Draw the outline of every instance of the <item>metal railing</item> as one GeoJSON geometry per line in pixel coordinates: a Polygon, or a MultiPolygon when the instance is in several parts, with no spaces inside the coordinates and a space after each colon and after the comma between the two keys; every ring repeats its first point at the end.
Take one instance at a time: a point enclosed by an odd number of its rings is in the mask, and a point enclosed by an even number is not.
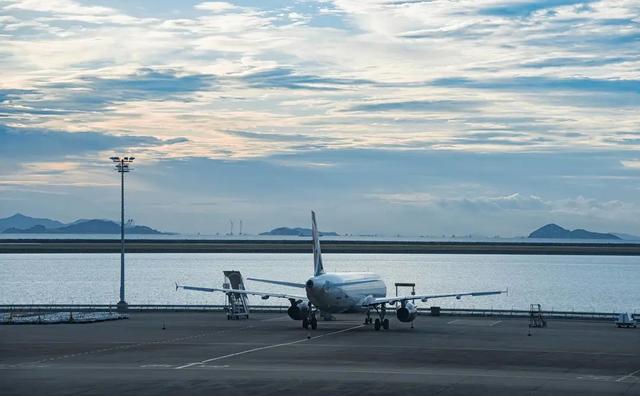
{"type": "MultiPolygon", "coordinates": [[[[447,308],[441,308],[440,313],[441,316],[457,316],[480,317],[520,318],[527,318],[531,315],[529,310],[481,309],[447,308]]],[[[558,319],[598,320],[605,320],[607,321],[616,319],[620,313],[614,312],[577,311],[543,311],[541,313],[545,318],[558,319]]],[[[418,311],[423,315],[428,314],[431,308],[419,308],[418,311]]],[[[640,314],[634,314],[636,319],[640,319],[640,314]]]]}
{"type": "MultiPolygon", "coordinates": [[[[10,304],[0,305],[0,312],[12,312],[16,313],[25,312],[33,313],[44,312],[78,312],[117,311],[115,304],[10,304]]],[[[530,310],[500,309],[476,309],[454,308],[439,308],[439,316],[493,317],[506,318],[529,318],[530,310]]],[[[127,312],[225,312],[226,305],[190,305],[144,304],[130,304],[127,312]]],[[[607,321],[616,319],[620,313],[614,312],[561,311],[542,311],[543,316],[550,319],[566,319],[607,321]]],[[[251,312],[276,313],[286,313],[289,306],[254,305],[249,307],[251,312]]],[[[432,314],[431,307],[418,308],[419,315],[428,316],[432,314]]],[[[633,316],[636,320],[640,320],[640,314],[634,312],[633,316]]]]}
{"type": "MultiPolygon", "coordinates": [[[[10,305],[0,305],[0,312],[63,312],[72,311],[76,312],[93,311],[117,311],[117,304],[12,304],[10,305]]],[[[226,305],[210,305],[206,304],[198,305],[188,304],[190,305],[150,304],[129,304],[128,308],[128,312],[222,312],[226,310],[226,305]]],[[[286,312],[289,306],[272,306],[258,305],[249,307],[253,312],[286,312]]]]}

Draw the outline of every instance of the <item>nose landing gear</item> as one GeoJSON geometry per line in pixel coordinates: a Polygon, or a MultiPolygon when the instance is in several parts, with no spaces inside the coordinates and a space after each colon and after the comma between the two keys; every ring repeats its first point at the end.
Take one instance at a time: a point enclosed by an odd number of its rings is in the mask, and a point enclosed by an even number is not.
{"type": "Polygon", "coordinates": [[[304,329],[308,329],[310,325],[312,330],[316,330],[318,325],[318,322],[316,316],[316,310],[315,312],[311,306],[309,308],[309,312],[308,316],[304,317],[302,321],[302,326],[304,329]]]}

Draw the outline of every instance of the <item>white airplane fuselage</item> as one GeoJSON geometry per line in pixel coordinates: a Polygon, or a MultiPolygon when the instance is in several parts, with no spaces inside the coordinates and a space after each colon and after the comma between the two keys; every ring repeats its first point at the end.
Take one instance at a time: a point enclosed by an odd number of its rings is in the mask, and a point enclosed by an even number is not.
{"type": "Polygon", "coordinates": [[[307,280],[305,289],[307,297],[312,304],[322,312],[333,313],[353,312],[366,310],[362,306],[362,302],[369,297],[386,297],[386,286],[378,274],[373,273],[363,272],[350,272],[348,273],[327,273],[312,277],[307,280]]]}

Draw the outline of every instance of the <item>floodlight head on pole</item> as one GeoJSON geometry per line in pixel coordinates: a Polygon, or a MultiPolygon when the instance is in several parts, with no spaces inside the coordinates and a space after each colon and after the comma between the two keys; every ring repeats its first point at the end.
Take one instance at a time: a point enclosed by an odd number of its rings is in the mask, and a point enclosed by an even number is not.
{"type": "Polygon", "coordinates": [[[135,158],[136,157],[121,157],[115,156],[109,158],[116,164],[115,169],[120,173],[125,173],[130,172],[129,164],[132,163],[135,158]]]}

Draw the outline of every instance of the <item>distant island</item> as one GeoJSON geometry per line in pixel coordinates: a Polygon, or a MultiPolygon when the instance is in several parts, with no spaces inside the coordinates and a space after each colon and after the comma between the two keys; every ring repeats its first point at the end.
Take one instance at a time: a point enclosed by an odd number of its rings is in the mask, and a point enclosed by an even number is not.
{"type": "Polygon", "coordinates": [[[622,238],[612,233],[603,233],[593,232],[582,229],[569,230],[555,224],[548,224],[530,233],[528,238],[553,239],[587,239],[610,240],[622,240],[622,238]]]}
{"type": "MultiPolygon", "coordinates": [[[[82,219],[66,224],[55,220],[43,218],[35,218],[18,213],[12,216],[6,218],[0,219],[0,232],[6,234],[120,234],[120,224],[110,220],[92,219],[82,219]]],[[[169,234],[164,232],[159,231],[146,226],[134,225],[125,225],[125,232],[128,234],[146,234],[150,235],[169,234]]]]}
{"type": "MultiPolygon", "coordinates": [[[[310,237],[312,234],[312,230],[307,228],[302,228],[298,227],[294,228],[284,227],[279,227],[267,232],[260,233],[260,235],[285,236],[293,236],[310,237]]],[[[339,236],[339,234],[335,232],[326,232],[320,231],[319,234],[321,236],[339,236]]]]}

